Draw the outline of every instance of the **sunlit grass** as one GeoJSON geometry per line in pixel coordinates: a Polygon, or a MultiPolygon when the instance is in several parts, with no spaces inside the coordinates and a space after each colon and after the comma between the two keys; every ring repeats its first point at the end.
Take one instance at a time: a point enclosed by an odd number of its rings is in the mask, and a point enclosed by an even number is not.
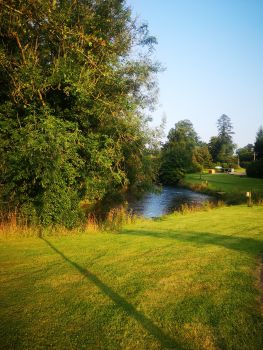
{"type": "Polygon", "coordinates": [[[187,174],[185,180],[190,183],[194,184],[208,182],[208,188],[218,191],[235,192],[241,192],[245,193],[247,191],[259,191],[263,192],[263,179],[250,178],[246,176],[242,176],[226,174],[205,174],[201,175],[201,180],[200,178],[200,174],[187,174]]]}
{"type": "Polygon", "coordinates": [[[226,174],[202,174],[200,177],[200,174],[187,174],[183,182],[188,187],[194,190],[214,194],[220,194],[222,199],[232,204],[237,203],[243,203],[247,201],[246,193],[251,191],[252,195],[252,200],[257,203],[263,201],[263,179],[251,178],[246,176],[242,176],[226,174]]]}
{"type": "Polygon", "coordinates": [[[263,349],[263,323],[259,300],[261,295],[257,285],[260,254],[263,250],[263,207],[235,206],[185,214],[176,214],[152,221],[144,220],[125,226],[119,234],[102,233],[57,237],[47,236],[43,238],[2,238],[0,259],[1,269],[1,349],[158,349],[263,349]]]}

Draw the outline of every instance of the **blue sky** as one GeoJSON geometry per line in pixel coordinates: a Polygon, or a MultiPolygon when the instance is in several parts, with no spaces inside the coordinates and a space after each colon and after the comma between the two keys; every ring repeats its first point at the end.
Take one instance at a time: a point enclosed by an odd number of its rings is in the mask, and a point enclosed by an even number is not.
{"type": "Polygon", "coordinates": [[[127,0],[133,11],[133,15],[137,15],[141,21],[148,23],[151,34],[156,36],[158,43],[154,56],[162,63],[167,70],[159,75],[159,107],[152,115],[154,125],[158,125],[164,113],[167,119],[166,132],[178,121],[184,119],[190,119],[201,138],[207,142],[210,137],[217,134],[216,121],[222,114],[226,114],[231,118],[235,132],[234,141],[241,147],[254,142],[256,133],[263,122],[263,0],[127,0]]]}

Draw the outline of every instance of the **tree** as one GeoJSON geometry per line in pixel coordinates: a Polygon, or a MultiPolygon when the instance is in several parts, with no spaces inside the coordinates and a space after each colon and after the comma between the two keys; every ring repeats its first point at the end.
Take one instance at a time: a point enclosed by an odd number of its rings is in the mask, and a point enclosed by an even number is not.
{"type": "Polygon", "coordinates": [[[262,159],[263,157],[263,130],[262,126],[261,126],[258,131],[256,137],[255,145],[254,146],[254,150],[256,154],[256,158],[258,159],[262,159]]]}
{"type": "Polygon", "coordinates": [[[193,164],[196,169],[197,170],[201,170],[205,168],[209,168],[212,167],[212,157],[210,153],[207,145],[200,145],[202,146],[198,146],[194,149],[193,156],[193,164]]]}
{"type": "Polygon", "coordinates": [[[234,134],[233,129],[230,118],[224,114],[217,120],[218,136],[211,138],[209,144],[209,149],[212,156],[214,162],[228,163],[231,162],[235,146],[232,139],[232,135],[234,134]]]}
{"type": "Polygon", "coordinates": [[[181,121],[180,121],[175,124],[175,128],[170,129],[169,133],[168,134],[168,142],[171,143],[175,142],[182,143],[187,143],[190,148],[194,148],[195,146],[198,142],[199,141],[198,136],[193,127],[193,125],[191,121],[186,119],[181,121]]]}
{"type": "Polygon", "coordinates": [[[218,129],[218,135],[220,142],[220,148],[219,152],[217,156],[219,161],[224,162],[228,162],[230,157],[232,157],[234,150],[234,146],[235,148],[232,138],[233,133],[234,135],[233,128],[230,118],[226,115],[224,114],[218,119],[217,123],[218,129]]]}
{"type": "Polygon", "coordinates": [[[212,136],[208,144],[208,148],[210,153],[212,157],[213,162],[218,162],[218,155],[220,151],[221,147],[221,142],[219,137],[217,136],[212,136]]]}
{"type": "Polygon", "coordinates": [[[23,1],[8,0],[0,2],[0,78],[1,82],[0,99],[0,152],[2,201],[7,202],[10,209],[15,209],[29,216],[34,215],[40,223],[47,225],[55,223],[65,224],[69,226],[75,225],[80,215],[80,200],[96,201],[101,200],[113,193],[125,191],[130,188],[139,189],[154,178],[154,169],[146,166],[149,156],[147,147],[152,141],[147,130],[147,122],[142,110],[155,102],[155,75],[159,70],[159,65],[151,60],[150,53],[157,40],[149,35],[147,26],[137,24],[132,17],[130,9],[120,0],[51,1],[47,0],[23,1]]]}
{"type": "Polygon", "coordinates": [[[248,162],[253,161],[254,157],[254,146],[251,144],[247,144],[245,147],[237,149],[236,152],[239,158],[239,161],[242,162],[248,162]]]}
{"type": "Polygon", "coordinates": [[[232,125],[231,120],[227,115],[223,114],[217,121],[218,132],[218,136],[222,139],[229,140],[227,141],[232,141],[232,134],[234,134],[232,125]]]}
{"type": "Polygon", "coordinates": [[[183,178],[186,172],[192,169],[192,165],[193,153],[194,149],[198,142],[198,138],[197,134],[194,129],[192,123],[188,120],[182,120],[175,124],[175,127],[170,130],[168,134],[168,140],[163,147],[162,152],[161,159],[161,163],[159,175],[160,181],[165,184],[169,184],[172,185],[177,184],[179,180],[183,178]]]}

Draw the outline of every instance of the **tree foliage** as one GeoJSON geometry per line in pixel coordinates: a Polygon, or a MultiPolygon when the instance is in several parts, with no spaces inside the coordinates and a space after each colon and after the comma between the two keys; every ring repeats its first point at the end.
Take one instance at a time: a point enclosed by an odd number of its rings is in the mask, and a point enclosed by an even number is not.
{"type": "Polygon", "coordinates": [[[263,130],[262,126],[261,126],[258,131],[256,137],[255,145],[254,146],[254,150],[256,154],[257,159],[263,159],[263,130]]]}
{"type": "Polygon", "coordinates": [[[221,144],[220,140],[218,136],[212,136],[208,144],[208,148],[210,153],[212,157],[213,162],[215,162],[215,164],[218,160],[218,155],[220,151],[221,145],[221,144]]]}
{"type": "Polygon", "coordinates": [[[231,120],[227,115],[223,114],[218,120],[217,123],[218,131],[218,135],[211,137],[209,144],[209,150],[212,156],[214,162],[227,163],[231,162],[235,146],[233,142],[232,135],[234,134],[232,125],[231,120]]]}
{"type": "Polygon", "coordinates": [[[259,159],[252,162],[248,163],[246,170],[247,176],[252,177],[259,178],[263,178],[263,159],[259,159]]]}
{"type": "Polygon", "coordinates": [[[239,161],[242,162],[249,162],[253,160],[254,158],[254,146],[251,144],[247,144],[245,147],[237,149],[236,152],[237,153],[239,157],[239,161]]]}
{"type": "Polygon", "coordinates": [[[122,0],[51,1],[47,0],[22,1],[9,0],[0,2],[0,123],[1,200],[8,203],[9,208],[21,210],[37,217],[42,224],[63,223],[71,227],[78,220],[80,200],[98,201],[113,192],[125,191],[132,186],[135,190],[153,181],[155,169],[147,166],[150,157],[149,146],[152,142],[143,113],[144,108],[152,105],[155,101],[155,75],[159,69],[159,65],[152,62],[149,55],[156,40],[150,36],[146,25],[139,25],[133,20],[130,10],[122,0]]]}
{"type": "Polygon", "coordinates": [[[195,146],[198,144],[198,138],[197,134],[194,129],[192,123],[188,120],[182,120],[175,124],[175,127],[170,130],[168,136],[168,140],[164,145],[162,151],[160,172],[159,176],[162,183],[172,185],[178,183],[179,180],[183,178],[186,172],[192,169],[193,154],[195,146]]]}
{"type": "Polygon", "coordinates": [[[212,167],[212,157],[209,151],[208,146],[204,144],[204,145],[197,146],[194,150],[193,155],[193,165],[195,169],[200,171],[203,169],[212,167]]]}

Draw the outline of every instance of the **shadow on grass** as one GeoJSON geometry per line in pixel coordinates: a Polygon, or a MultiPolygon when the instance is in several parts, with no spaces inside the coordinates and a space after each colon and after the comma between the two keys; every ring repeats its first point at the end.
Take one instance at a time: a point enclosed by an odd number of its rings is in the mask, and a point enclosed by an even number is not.
{"type": "Polygon", "coordinates": [[[136,236],[146,236],[172,240],[183,242],[187,242],[191,243],[196,246],[215,245],[224,247],[230,249],[239,251],[243,251],[250,254],[260,254],[263,250],[263,241],[252,238],[248,238],[232,235],[223,235],[214,233],[206,232],[198,232],[192,231],[188,232],[164,230],[160,231],[147,231],[145,230],[135,231],[127,229],[122,231],[123,233],[136,236]]]}
{"type": "Polygon", "coordinates": [[[98,277],[88,270],[75,262],[71,260],[60,251],[53,245],[49,241],[42,237],[41,239],[54,251],[58,254],[69,264],[77,270],[84,276],[92,282],[120,308],[130,316],[140,323],[143,328],[152,336],[159,341],[163,348],[182,350],[186,348],[178,344],[175,340],[171,338],[167,335],[159,328],[148,318],[142,313],[137,311],[135,307],[124,299],[124,298],[114,291],[102,281],[98,277]]]}

